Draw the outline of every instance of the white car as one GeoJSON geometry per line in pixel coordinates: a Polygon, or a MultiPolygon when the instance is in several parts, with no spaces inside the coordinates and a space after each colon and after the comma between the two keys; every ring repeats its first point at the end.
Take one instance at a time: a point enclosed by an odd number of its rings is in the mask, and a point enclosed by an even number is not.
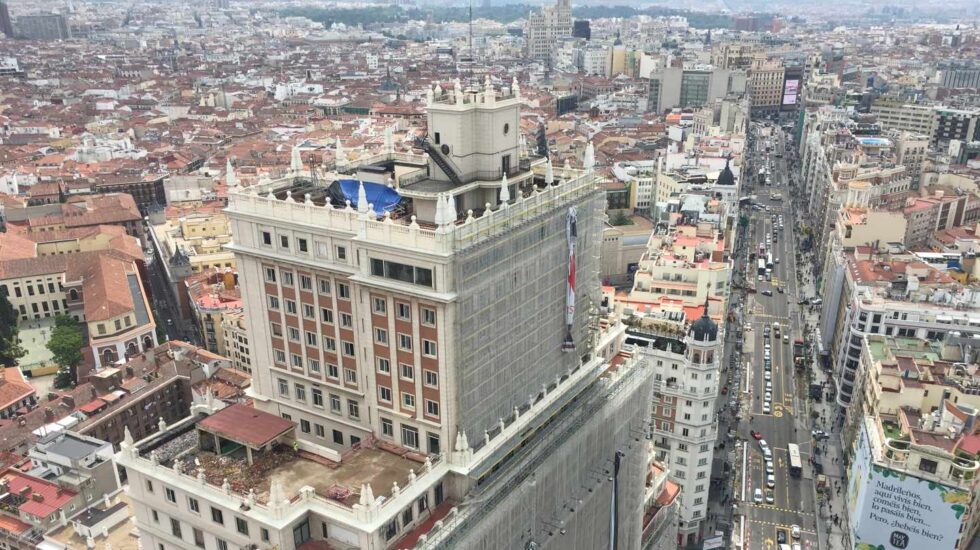
{"type": "Polygon", "coordinates": [[[799,540],[801,537],[801,529],[799,525],[795,524],[791,526],[791,535],[793,539],[799,540]]]}
{"type": "Polygon", "coordinates": [[[766,460],[765,468],[768,475],[769,474],[774,474],[774,470],[773,463],[771,460],[766,460]]]}
{"type": "Polygon", "coordinates": [[[768,445],[765,439],[760,439],[759,442],[760,449],[764,450],[768,448],[768,445]]]}
{"type": "Polygon", "coordinates": [[[753,500],[755,503],[759,504],[763,502],[763,494],[761,489],[757,487],[754,491],[753,500]]]}
{"type": "Polygon", "coordinates": [[[771,461],[773,457],[772,452],[770,448],[767,447],[763,449],[763,455],[766,461],[771,461]]]}
{"type": "Polygon", "coordinates": [[[767,380],[765,385],[767,393],[772,391],[772,385],[771,380],[767,380]]]}
{"type": "Polygon", "coordinates": [[[770,381],[772,377],[771,373],[772,372],[767,370],[764,374],[764,377],[766,381],[770,381]]]}
{"type": "Polygon", "coordinates": [[[776,483],[774,474],[768,474],[767,477],[767,487],[772,488],[774,488],[776,483]]]}
{"type": "Polygon", "coordinates": [[[772,398],[772,396],[771,391],[766,391],[764,396],[764,400],[767,402],[771,402],[772,398]]]}
{"type": "Polygon", "coordinates": [[[765,402],[763,405],[763,414],[770,414],[771,412],[770,402],[765,402]]]}

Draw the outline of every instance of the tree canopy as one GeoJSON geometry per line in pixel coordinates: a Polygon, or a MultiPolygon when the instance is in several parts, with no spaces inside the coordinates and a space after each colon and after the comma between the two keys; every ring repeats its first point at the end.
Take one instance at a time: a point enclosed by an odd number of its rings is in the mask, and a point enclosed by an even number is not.
{"type": "Polygon", "coordinates": [[[20,346],[19,339],[19,333],[17,325],[17,312],[13,307],[8,298],[5,294],[0,293],[0,365],[8,367],[15,366],[18,359],[25,354],[25,350],[20,346]]]}
{"type": "Polygon", "coordinates": [[[83,360],[82,349],[84,345],[84,339],[80,325],[74,318],[67,316],[58,316],[55,321],[55,326],[47,345],[48,350],[52,352],[55,363],[59,365],[59,369],[56,375],[54,383],[55,387],[60,389],[76,385],[76,368],[83,360]]]}

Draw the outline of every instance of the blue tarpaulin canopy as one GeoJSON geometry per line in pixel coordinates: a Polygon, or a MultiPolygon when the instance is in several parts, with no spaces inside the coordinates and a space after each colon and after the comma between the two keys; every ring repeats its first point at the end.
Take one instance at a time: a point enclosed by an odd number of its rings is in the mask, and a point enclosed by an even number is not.
{"type": "MultiPolygon", "coordinates": [[[[400,194],[394,189],[382,184],[370,182],[363,182],[367,202],[372,205],[376,215],[380,217],[386,212],[394,210],[401,200],[400,194]]],[[[330,186],[328,191],[332,202],[338,206],[343,206],[348,200],[355,209],[358,205],[359,187],[362,181],[354,179],[341,179],[333,182],[330,186]]]]}

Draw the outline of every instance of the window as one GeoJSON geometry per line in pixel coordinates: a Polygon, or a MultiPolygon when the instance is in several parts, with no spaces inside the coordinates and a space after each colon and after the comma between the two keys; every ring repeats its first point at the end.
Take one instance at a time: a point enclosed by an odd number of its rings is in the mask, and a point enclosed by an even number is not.
{"type": "Polygon", "coordinates": [[[303,314],[304,318],[309,319],[315,319],[315,307],[311,304],[303,304],[303,314]]]}
{"type": "Polygon", "coordinates": [[[308,358],[307,363],[308,369],[310,372],[319,374],[321,372],[320,368],[320,364],[318,360],[310,358],[308,358]]]}
{"type": "Polygon", "coordinates": [[[413,510],[411,506],[409,506],[403,511],[402,516],[402,524],[406,526],[410,524],[413,520],[413,510]]]}
{"type": "Polygon", "coordinates": [[[155,523],[159,523],[159,516],[157,511],[155,510],[151,510],[152,514],[152,518],[155,523]]]}
{"type": "Polygon", "coordinates": [[[405,408],[411,409],[415,409],[415,397],[412,393],[402,392],[402,403],[405,408]]]}
{"type": "Polygon", "coordinates": [[[296,302],[293,300],[285,299],[286,309],[287,313],[295,315],[297,312],[296,302]]]}
{"type": "Polygon", "coordinates": [[[343,433],[338,430],[333,430],[332,432],[333,442],[336,444],[343,445],[344,443],[343,433]]]}
{"type": "Polygon", "coordinates": [[[169,488],[170,487],[165,487],[165,496],[166,500],[172,503],[176,504],[176,495],[173,489],[169,488]]]}
{"type": "Polygon", "coordinates": [[[326,279],[318,279],[319,294],[328,295],[330,294],[330,281],[326,279]]]}
{"type": "Polygon", "coordinates": [[[269,303],[269,309],[274,310],[279,310],[280,306],[278,297],[274,296],[270,296],[268,297],[269,303]]]}
{"type": "Polygon", "coordinates": [[[371,259],[371,267],[372,275],[423,286],[432,287],[432,270],[394,262],[378,259],[371,259]]]}
{"type": "Polygon", "coordinates": [[[274,357],[274,362],[281,364],[285,364],[286,360],[285,351],[278,349],[273,349],[274,357]]]}
{"type": "Polygon", "coordinates": [[[277,279],[276,276],[276,269],[269,267],[265,268],[265,280],[271,283],[275,283],[277,279]]]}
{"type": "Polygon", "coordinates": [[[340,312],[340,323],[341,327],[346,328],[353,328],[352,316],[351,314],[340,312]]]}
{"type": "Polygon", "coordinates": [[[356,384],[357,378],[356,371],[352,369],[345,369],[345,381],[349,383],[356,384]]]}
{"type": "Polygon", "coordinates": [[[236,528],[239,533],[245,535],[249,535],[249,530],[247,521],[241,518],[236,517],[236,528]]]}
{"type": "Polygon", "coordinates": [[[386,330],[379,328],[375,328],[375,342],[382,345],[388,345],[388,334],[386,330]]]}
{"type": "Polygon", "coordinates": [[[279,392],[281,396],[289,396],[289,388],[288,381],[282,378],[278,379],[278,384],[279,392]]]}
{"type": "Polygon", "coordinates": [[[204,535],[200,529],[196,528],[192,528],[195,547],[196,546],[200,548],[205,548],[204,535]]]}
{"type": "Polygon", "coordinates": [[[348,400],[348,413],[351,418],[355,419],[359,419],[359,406],[357,402],[352,400],[348,400]]]}
{"type": "Polygon", "coordinates": [[[403,425],[401,428],[402,436],[402,443],[407,447],[418,449],[419,445],[418,434],[418,430],[412,427],[403,425]]]}
{"type": "Polygon", "coordinates": [[[390,438],[394,436],[393,423],[390,419],[385,418],[381,418],[382,435],[390,438]]]}
{"type": "Polygon", "coordinates": [[[293,272],[283,270],[281,273],[283,286],[290,286],[290,287],[294,285],[294,277],[293,272]]]}
{"type": "Polygon", "coordinates": [[[311,430],[311,426],[309,421],[304,419],[300,420],[301,431],[308,434],[311,430]]]}
{"type": "Polygon", "coordinates": [[[267,231],[262,231],[262,241],[264,245],[271,246],[272,242],[272,240],[271,233],[267,231]]]}
{"type": "Polygon", "coordinates": [[[223,512],[219,509],[211,507],[211,511],[212,521],[219,524],[223,524],[223,512]]]}
{"type": "Polygon", "coordinates": [[[384,373],[386,374],[390,374],[390,361],[386,358],[378,357],[376,360],[377,364],[377,368],[378,372],[384,373]]]}
{"type": "Polygon", "coordinates": [[[336,352],[336,339],[328,337],[323,337],[323,348],[325,351],[336,352]]]}
{"type": "Polygon", "coordinates": [[[280,247],[288,249],[289,247],[289,240],[288,236],[280,236],[280,247]]]}
{"type": "Polygon", "coordinates": [[[336,364],[328,363],[327,366],[327,373],[329,377],[335,379],[339,378],[339,369],[336,364]]]}
{"type": "Polygon", "coordinates": [[[348,284],[340,283],[337,285],[338,289],[338,293],[340,298],[346,300],[350,300],[350,290],[348,284]]]}
{"type": "Polygon", "coordinates": [[[152,493],[154,492],[154,488],[153,484],[151,480],[146,480],[146,488],[147,492],[152,493]]]}
{"type": "Polygon", "coordinates": [[[436,342],[429,340],[423,339],[423,355],[430,357],[437,357],[437,347],[436,342]]]}
{"type": "Polygon", "coordinates": [[[317,346],[317,335],[313,332],[308,331],[305,333],[306,339],[306,344],[313,347],[317,346]]]}
{"type": "Polygon", "coordinates": [[[304,385],[297,383],[294,387],[295,395],[296,399],[302,401],[306,401],[306,390],[304,385]]]}
{"type": "Polygon", "coordinates": [[[439,417],[439,403],[435,401],[430,400],[426,399],[425,402],[426,410],[426,414],[433,417],[439,417]]]}
{"type": "Polygon", "coordinates": [[[261,528],[260,531],[261,539],[263,542],[267,542],[270,540],[269,535],[269,531],[265,528],[261,528]]]}
{"type": "Polygon", "coordinates": [[[276,323],[271,323],[271,331],[272,335],[278,337],[282,337],[282,328],[280,324],[276,323]]]}
{"type": "Polygon", "coordinates": [[[336,249],[336,259],[339,260],[346,260],[347,258],[347,252],[346,247],[341,246],[337,246],[336,249]]]}
{"type": "Polygon", "coordinates": [[[294,327],[287,327],[288,337],[290,341],[298,342],[300,339],[300,333],[298,329],[294,327]]]}
{"type": "Polygon", "coordinates": [[[307,240],[302,238],[298,238],[297,241],[298,248],[300,252],[308,252],[308,244],[307,240]]]}
{"type": "Polygon", "coordinates": [[[434,371],[428,370],[424,370],[424,384],[429,387],[436,388],[438,387],[438,373],[434,371]]]}
{"type": "Polygon", "coordinates": [[[355,348],[353,342],[343,341],[342,346],[343,353],[345,356],[354,357],[355,355],[355,348]]]}
{"type": "Polygon", "coordinates": [[[410,335],[398,333],[398,343],[399,349],[407,351],[412,351],[412,339],[410,335]]]}
{"type": "Polygon", "coordinates": [[[324,427],[320,424],[316,424],[314,425],[315,431],[315,433],[317,437],[321,438],[325,437],[325,431],[324,427]]]}
{"type": "Polygon", "coordinates": [[[197,499],[188,497],[188,505],[190,510],[195,513],[199,513],[200,512],[199,507],[199,503],[197,499]]]}
{"type": "Polygon", "coordinates": [[[308,275],[301,274],[299,278],[300,278],[300,286],[302,290],[312,290],[312,278],[308,275]]]}
{"type": "Polygon", "coordinates": [[[323,396],[322,391],[318,388],[311,388],[312,401],[313,405],[320,408],[324,407],[323,400],[323,396]]]}
{"type": "Polygon", "coordinates": [[[384,402],[390,403],[392,399],[392,393],[390,388],[383,386],[379,386],[379,399],[384,402]]]}
{"type": "Polygon", "coordinates": [[[376,314],[386,314],[386,300],[382,298],[373,298],[372,302],[373,308],[373,312],[376,314]]]}
{"type": "Polygon", "coordinates": [[[290,354],[291,361],[291,365],[294,367],[302,368],[303,364],[303,360],[301,355],[295,354],[290,354]]]}
{"type": "Polygon", "coordinates": [[[228,546],[227,542],[221,539],[217,538],[215,538],[218,550],[228,550],[228,546]]]}
{"type": "Polygon", "coordinates": [[[178,539],[182,539],[182,534],[180,521],[174,518],[170,519],[172,535],[178,539]]]}
{"type": "Polygon", "coordinates": [[[921,458],[919,464],[919,469],[925,472],[935,474],[937,470],[938,462],[925,458],[921,458]]]}
{"type": "Polygon", "coordinates": [[[326,308],[321,308],[321,320],[323,323],[332,324],[333,322],[333,313],[330,309],[326,308]]]}
{"type": "Polygon", "coordinates": [[[401,363],[400,366],[400,375],[402,379],[410,380],[414,380],[414,368],[412,365],[401,363]]]}
{"type": "Polygon", "coordinates": [[[398,318],[404,320],[411,320],[411,308],[409,304],[403,303],[396,303],[397,314],[396,312],[398,318]]]}
{"type": "Polygon", "coordinates": [[[438,434],[427,432],[428,444],[430,454],[437,455],[441,453],[440,439],[438,434]]]}
{"type": "Polygon", "coordinates": [[[330,394],[330,403],[331,411],[339,414],[341,412],[342,406],[340,397],[334,394],[330,394]]]}

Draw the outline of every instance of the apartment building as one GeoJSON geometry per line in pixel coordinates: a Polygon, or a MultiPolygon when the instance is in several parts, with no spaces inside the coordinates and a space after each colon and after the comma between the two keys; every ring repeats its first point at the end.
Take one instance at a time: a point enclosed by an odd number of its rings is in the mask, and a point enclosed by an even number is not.
{"type": "Polygon", "coordinates": [[[226,339],[225,320],[226,315],[240,315],[242,311],[242,303],[240,290],[237,284],[237,274],[228,268],[222,270],[209,270],[192,276],[184,280],[185,292],[191,313],[191,318],[208,350],[222,356],[231,358],[231,343],[226,339]]]}
{"type": "Polygon", "coordinates": [[[785,68],[781,60],[768,58],[764,55],[758,55],[753,59],[749,75],[748,86],[752,112],[775,112],[780,110],[782,106],[785,75],[785,68]]]}
{"type": "Polygon", "coordinates": [[[573,24],[570,0],[556,0],[555,4],[543,6],[536,12],[530,13],[524,30],[525,48],[525,54],[527,58],[550,62],[555,61],[556,51],[561,40],[567,37],[571,37],[573,24]]]}
{"type": "Polygon", "coordinates": [[[633,308],[655,307],[665,299],[674,300],[686,306],[697,306],[710,297],[726,298],[728,294],[728,281],[731,274],[731,267],[725,253],[725,241],[714,223],[682,219],[679,223],[666,228],[658,226],[649,238],[646,252],[641,259],[634,274],[634,283],[627,299],[633,308]]]}
{"type": "Polygon", "coordinates": [[[930,542],[950,548],[965,549],[970,547],[980,522],[976,481],[980,466],[980,437],[976,429],[980,385],[971,338],[952,332],[941,342],[913,338],[869,334],[862,338],[861,361],[863,382],[853,404],[847,411],[844,440],[850,443],[848,450],[852,456],[848,495],[856,504],[848,518],[852,532],[863,541],[871,539],[883,510],[877,513],[865,502],[873,500],[877,492],[872,472],[889,472],[900,486],[892,486],[889,491],[922,503],[928,517],[923,517],[925,530],[905,530],[914,547],[930,542]]]}
{"type": "Polygon", "coordinates": [[[661,317],[657,311],[649,315],[641,314],[633,320],[634,328],[628,332],[628,341],[636,346],[636,351],[654,368],[655,376],[651,430],[656,458],[670,468],[670,479],[680,486],[677,545],[693,545],[709,534],[704,529],[715,441],[717,434],[717,421],[714,404],[719,391],[719,362],[722,357],[724,339],[716,322],[709,316],[707,299],[699,318],[688,324],[661,317]]]}
{"type": "Polygon", "coordinates": [[[649,77],[647,109],[659,113],[678,107],[686,108],[703,106],[732,94],[743,94],[746,89],[746,76],[744,72],[707,66],[690,68],[668,67],[652,72],[649,77]]]}
{"type": "Polygon", "coordinates": [[[123,193],[70,197],[63,203],[58,203],[19,207],[9,207],[5,209],[6,222],[9,230],[29,234],[70,230],[81,230],[103,225],[116,225],[124,228],[127,234],[143,241],[144,235],[141,213],[131,195],[123,193]]]}
{"type": "Polygon", "coordinates": [[[593,548],[617,536],[624,546],[638,547],[647,501],[644,480],[651,458],[644,444],[653,378],[645,363],[620,348],[626,328],[613,318],[599,317],[599,247],[604,198],[591,170],[549,170],[545,160],[520,155],[517,122],[520,103],[516,88],[501,94],[488,85],[480,92],[464,92],[458,84],[452,92],[428,92],[428,136],[419,140],[428,158],[390,152],[358,162],[411,164],[415,170],[400,177],[397,195],[367,203],[367,189],[385,185],[388,174],[354,182],[354,201],[336,204],[301,172],[230,195],[229,208],[253,364],[252,407],[233,405],[217,412],[201,403],[196,415],[138,443],[130,437],[116,458],[128,474],[143,544],[164,549],[200,544],[208,548],[276,547],[291,550],[317,540],[338,547],[534,547],[593,548]],[[400,197],[412,198],[411,207],[396,208],[400,197]],[[231,472],[217,461],[236,465],[231,472]]]}
{"type": "Polygon", "coordinates": [[[847,249],[835,246],[825,266],[823,295],[825,300],[821,319],[819,347],[833,369],[837,390],[837,402],[844,410],[850,405],[855,386],[861,379],[860,357],[863,336],[870,334],[911,337],[935,341],[952,331],[968,334],[980,333],[980,313],[973,288],[967,287],[913,255],[889,252],[887,247],[878,251],[872,246],[857,246],[847,249]]]}
{"type": "Polygon", "coordinates": [[[924,196],[909,199],[908,206],[902,211],[908,222],[904,243],[910,247],[920,247],[926,245],[936,232],[971,223],[977,220],[980,203],[976,194],[965,192],[958,188],[939,188],[939,186],[931,186],[923,191],[924,196]]]}
{"type": "Polygon", "coordinates": [[[252,373],[252,363],[249,342],[249,336],[245,324],[245,316],[243,311],[229,311],[222,316],[221,329],[224,334],[225,347],[235,369],[250,374],[252,373]]]}
{"type": "Polygon", "coordinates": [[[885,129],[893,129],[899,131],[903,131],[918,135],[927,135],[932,139],[936,131],[936,117],[935,110],[932,106],[920,104],[913,104],[887,99],[880,99],[871,104],[870,112],[875,116],[877,122],[885,129]]]}

